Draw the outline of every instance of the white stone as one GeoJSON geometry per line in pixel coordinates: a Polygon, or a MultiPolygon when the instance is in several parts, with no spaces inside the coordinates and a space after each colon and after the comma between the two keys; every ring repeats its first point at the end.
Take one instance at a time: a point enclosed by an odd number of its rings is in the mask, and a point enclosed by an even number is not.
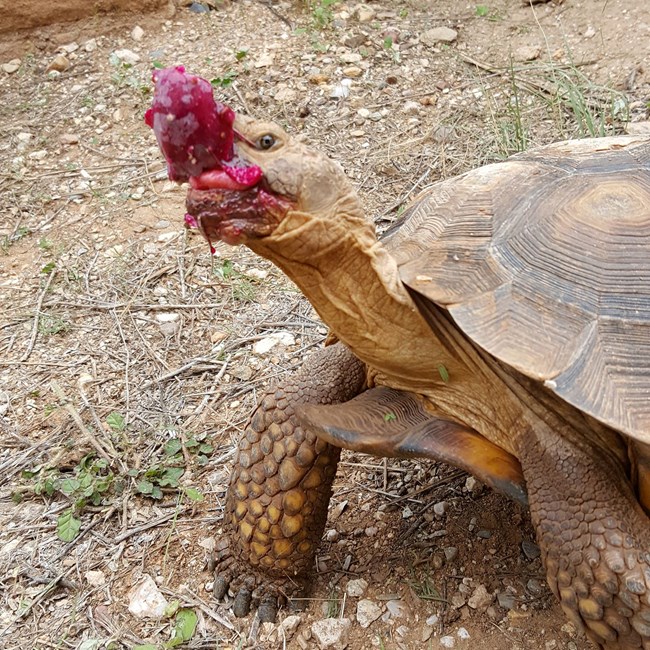
{"type": "Polygon", "coordinates": [[[372,21],[375,18],[376,14],[375,10],[373,8],[366,5],[360,5],[356,11],[357,18],[359,22],[363,23],[372,21]]]}
{"type": "Polygon", "coordinates": [[[131,32],[131,37],[133,40],[138,42],[141,41],[144,35],[144,30],[138,25],[136,25],[131,32]]]}
{"type": "Polygon", "coordinates": [[[135,616],[139,618],[162,618],[168,605],[167,601],[156,585],[155,581],[151,577],[147,575],[140,584],[133,588],[128,595],[129,601],[128,610],[135,616]]]}
{"type": "Polygon", "coordinates": [[[351,64],[360,62],[363,59],[362,55],[356,52],[349,52],[341,54],[339,58],[342,63],[351,64]]]}
{"type": "Polygon", "coordinates": [[[134,65],[140,61],[140,56],[136,53],[131,50],[127,49],[120,49],[113,52],[114,56],[124,63],[134,65]]]}
{"type": "Polygon", "coordinates": [[[351,597],[358,598],[362,597],[365,593],[368,587],[368,582],[362,578],[350,580],[347,584],[346,589],[346,593],[351,597]]]}
{"type": "Polygon", "coordinates": [[[485,585],[481,584],[477,586],[472,595],[467,602],[468,606],[473,609],[484,610],[493,602],[494,596],[487,591],[485,585]]]}
{"type": "Polygon", "coordinates": [[[347,640],[351,625],[351,619],[347,618],[327,618],[313,623],[311,627],[312,634],[317,643],[320,650],[344,650],[347,646],[347,640]]]}
{"type": "Polygon", "coordinates": [[[91,571],[93,570],[85,572],[85,578],[89,585],[97,587],[105,584],[106,582],[105,574],[101,570],[91,571]]]}
{"type": "Polygon", "coordinates": [[[269,67],[273,65],[274,61],[274,55],[271,53],[265,52],[258,58],[254,64],[255,68],[269,67]]]}
{"type": "Polygon", "coordinates": [[[437,27],[423,32],[420,36],[420,40],[424,45],[433,46],[441,42],[446,43],[451,43],[457,39],[458,33],[452,29],[444,26],[442,27],[437,27]]]}
{"type": "Polygon", "coordinates": [[[16,73],[14,72],[18,71],[21,65],[21,59],[13,59],[8,62],[1,65],[3,70],[3,71],[9,74],[16,73]]]}
{"type": "Polygon", "coordinates": [[[470,635],[467,629],[463,627],[460,627],[457,631],[457,635],[459,639],[463,640],[467,640],[470,639],[470,635]]]}
{"type": "Polygon", "coordinates": [[[454,637],[452,636],[447,635],[440,638],[439,642],[441,647],[448,648],[454,648],[455,646],[456,641],[454,637]]]}
{"type": "Polygon", "coordinates": [[[367,628],[382,615],[382,608],[374,602],[368,599],[363,599],[358,602],[357,606],[356,619],[362,628],[367,628]]]}

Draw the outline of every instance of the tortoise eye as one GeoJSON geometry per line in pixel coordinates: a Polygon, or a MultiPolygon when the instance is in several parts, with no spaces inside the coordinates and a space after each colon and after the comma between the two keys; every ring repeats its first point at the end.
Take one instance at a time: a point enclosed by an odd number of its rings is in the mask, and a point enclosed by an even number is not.
{"type": "Polygon", "coordinates": [[[275,143],[275,138],[270,134],[265,134],[259,138],[258,143],[259,148],[263,150],[267,150],[271,148],[275,143]]]}

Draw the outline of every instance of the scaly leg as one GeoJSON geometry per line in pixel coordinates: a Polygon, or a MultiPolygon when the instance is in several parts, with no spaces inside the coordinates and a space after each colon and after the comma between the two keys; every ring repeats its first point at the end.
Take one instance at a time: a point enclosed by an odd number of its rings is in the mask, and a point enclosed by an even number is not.
{"type": "Polygon", "coordinates": [[[325,525],[328,505],[340,450],[316,438],[313,432],[306,431],[299,425],[295,415],[296,406],[306,403],[330,404],[349,400],[363,390],[365,382],[365,367],[343,344],[337,343],[312,354],[300,370],[266,392],[252,416],[240,441],[227,496],[222,533],[216,544],[215,595],[220,600],[228,589],[235,594],[234,613],[238,616],[247,615],[251,600],[261,601],[259,615],[262,620],[274,620],[279,600],[299,594],[304,590],[325,525]]]}
{"type": "Polygon", "coordinates": [[[637,501],[618,461],[585,439],[571,440],[548,430],[543,436],[532,432],[524,435],[521,445],[520,458],[527,483],[531,512],[546,568],[549,585],[558,598],[565,613],[574,624],[585,631],[589,639],[606,649],[650,648],[650,522],[637,501]]]}

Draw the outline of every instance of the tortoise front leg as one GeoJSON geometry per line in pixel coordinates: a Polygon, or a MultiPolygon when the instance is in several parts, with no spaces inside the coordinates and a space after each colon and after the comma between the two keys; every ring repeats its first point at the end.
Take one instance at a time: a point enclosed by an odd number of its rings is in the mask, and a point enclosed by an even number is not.
{"type": "Polygon", "coordinates": [[[251,600],[261,601],[259,615],[262,620],[274,620],[279,600],[299,594],[305,590],[307,577],[313,566],[315,553],[323,533],[340,450],[316,438],[313,432],[303,430],[296,419],[295,408],[304,403],[330,404],[349,400],[363,389],[365,382],[365,367],[343,344],[337,343],[312,354],[300,369],[277,386],[269,389],[260,401],[250,420],[240,441],[227,495],[222,531],[216,545],[215,596],[220,599],[230,590],[235,596],[233,611],[238,617],[248,614],[251,600]]]}
{"type": "Polygon", "coordinates": [[[527,483],[531,512],[547,573],[548,582],[570,620],[600,647],[609,649],[650,648],[650,521],[639,505],[618,461],[587,441],[572,441],[554,432],[537,435],[531,432],[523,437],[520,458],[527,483]]]}

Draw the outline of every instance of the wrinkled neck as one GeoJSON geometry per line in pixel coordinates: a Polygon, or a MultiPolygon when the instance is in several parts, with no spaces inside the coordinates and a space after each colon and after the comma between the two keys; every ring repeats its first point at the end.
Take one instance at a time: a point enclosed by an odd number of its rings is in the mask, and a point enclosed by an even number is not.
{"type": "Polygon", "coordinates": [[[400,279],[395,261],[376,238],[373,226],[361,216],[338,211],[336,219],[318,219],[306,213],[291,212],[271,236],[253,243],[250,247],[257,253],[271,260],[295,282],[336,336],[380,375],[390,378],[390,384],[396,387],[403,385],[414,389],[416,385],[429,386],[441,382],[439,365],[449,366],[456,363],[439,343],[415,307],[400,279]]]}

